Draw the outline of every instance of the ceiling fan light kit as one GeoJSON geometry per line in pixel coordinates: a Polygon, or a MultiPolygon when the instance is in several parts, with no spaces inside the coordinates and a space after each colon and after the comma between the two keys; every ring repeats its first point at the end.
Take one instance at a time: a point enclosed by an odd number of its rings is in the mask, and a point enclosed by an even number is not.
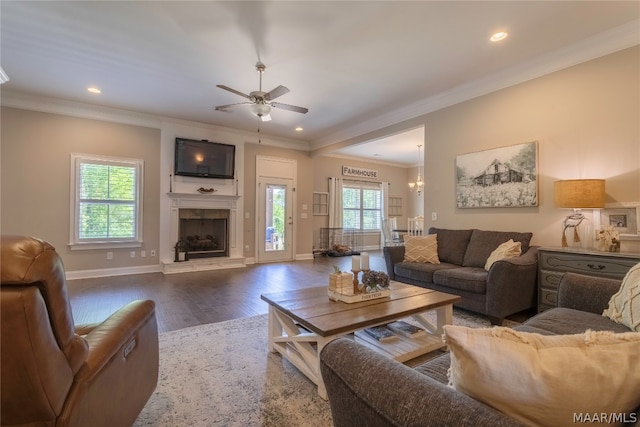
{"type": "Polygon", "coordinates": [[[261,121],[270,121],[271,119],[270,113],[271,109],[269,105],[263,104],[251,104],[249,108],[250,108],[251,113],[258,117],[261,121]]]}
{"type": "Polygon", "coordinates": [[[258,62],[255,69],[260,73],[259,84],[259,90],[251,92],[248,95],[244,93],[224,85],[216,85],[218,87],[247,99],[248,101],[238,103],[215,106],[215,110],[220,111],[228,111],[229,108],[239,105],[248,104],[250,111],[253,115],[257,116],[260,121],[271,121],[270,113],[272,108],[278,108],[300,113],[305,114],[309,111],[305,108],[271,101],[277,98],[288,93],[289,89],[281,85],[278,86],[269,92],[262,92],[262,75],[266,68],[262,62],[258,62]]]}

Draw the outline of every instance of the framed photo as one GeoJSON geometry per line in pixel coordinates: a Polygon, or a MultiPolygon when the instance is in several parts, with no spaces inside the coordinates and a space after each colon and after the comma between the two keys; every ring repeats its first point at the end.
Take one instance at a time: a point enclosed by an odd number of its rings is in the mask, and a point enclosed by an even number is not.
{"type": "Polygon", "coordinates": [[[638,227],[640,223],[640,202],[633,202],[629,203],[612,203],[606,204],[605,208],[598,211],[594,211],[594,225],[596,230],[606,227],[611,227],[613,231],[618,231],[621,240],[640,240],[640,231],[638,227]]]}
{"type": "Polygon", "coordinates": [[[537,181],[538,161],[538,145],[536,141],[456,156],[456,203],[458,208],[511,207],[529,207],[538,205],[538,185],[537,181]]]}

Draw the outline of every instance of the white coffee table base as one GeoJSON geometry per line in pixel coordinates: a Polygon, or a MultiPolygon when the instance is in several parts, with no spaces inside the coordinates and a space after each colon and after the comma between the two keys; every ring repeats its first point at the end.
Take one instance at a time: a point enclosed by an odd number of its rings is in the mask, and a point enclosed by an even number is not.
{"type": "MultiPolygon", "coordinates": [[[[424,313],[413,314],[413,318],[427,330],[427,335],[416,338],[406,338],[400,336],[392,342],[379,342],[360,331],[352,330],[341,334],[324,337],[300,327],[294,320],[273,306],[269,306],[268,328],[269,342],[269,350],[273,353],[278,352],[298,369],[318,387],[318,393],[323,399],[327,400],[327,395],[320,371],[319,355],[325,345],[335,339],[353,332],[358,342],[401,362],[409,360],[445,346],[442,340],[443,326],[452,323],[452,305],[448,304],[428,311],[436,311],[437,321],[435,326],[424,317],[424,313]]],[[[386,321],[379,324],[385,324],[390,322],[386,321]]]]}

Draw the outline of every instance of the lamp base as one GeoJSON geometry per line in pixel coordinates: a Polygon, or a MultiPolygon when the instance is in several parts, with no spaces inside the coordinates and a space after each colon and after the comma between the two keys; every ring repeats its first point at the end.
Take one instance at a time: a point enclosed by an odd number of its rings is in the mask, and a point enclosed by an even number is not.
{"type": "Polygon", "coordinates": [[[586,217],[580,212],[574,212],[574,213],[566,217],[563,222],[563,226],[561,243],[562,247],[568,247],[584,249],[592,249],[594,245],[593,225],[590,219],[586,217]]]}

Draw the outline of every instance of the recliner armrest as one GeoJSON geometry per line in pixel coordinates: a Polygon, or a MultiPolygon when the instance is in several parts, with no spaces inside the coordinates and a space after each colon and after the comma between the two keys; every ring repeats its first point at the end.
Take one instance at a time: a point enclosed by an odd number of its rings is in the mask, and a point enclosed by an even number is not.
{"type": "Polygon", "coordinates": [[[81,325],[77,327],[77,332],[85,332],[85,338],[89,345],[89,354],[81,371],[77,374],[84,377],[89,373],[85,370],[98,371],[117,352],[129,343],[137,334],[142,325],[152,317],[155,323],[155,303],[149,300],[134,301],[123,307],[109,317],[104,322],[92,325],[81,325]],[[93,328],[88,331],[89,326],[93,328]]]}
{"type": "Polygon", "coordinates": [[[58,425],[86,425],[99,426],[132,425],[157,386],[159,363],[159,341],[154,301],[133,301],[96,326],[80,326],[77,332],[88,332],[85,337],[89,345],[89,355],[75,377],[73,385],[58,421],[58,425]]]}

